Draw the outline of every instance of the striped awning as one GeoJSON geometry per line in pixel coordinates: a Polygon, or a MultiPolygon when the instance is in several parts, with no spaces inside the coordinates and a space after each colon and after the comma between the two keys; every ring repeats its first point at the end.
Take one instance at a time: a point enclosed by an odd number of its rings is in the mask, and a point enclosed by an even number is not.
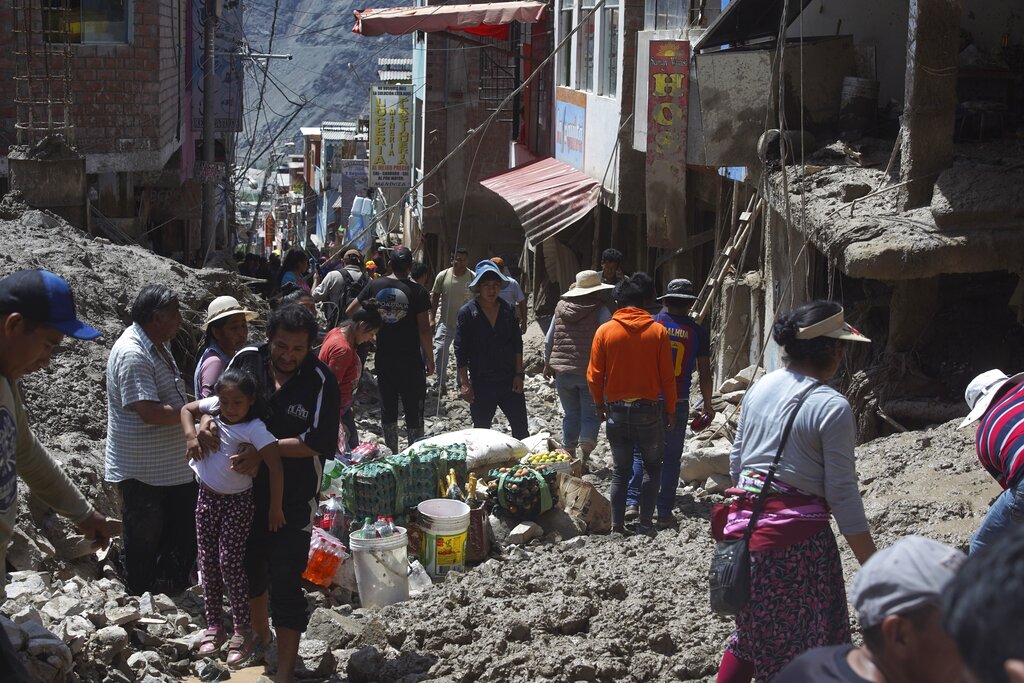
{"type": "Polygon", "coordinates": [[[600,194],[600,182],[563,162],[552,158],[544,158],[481,181],[481,184],[497,194],[512,207],[519,219],[530,245],[534,247],[583,218],[598,205],[600,194]]]}

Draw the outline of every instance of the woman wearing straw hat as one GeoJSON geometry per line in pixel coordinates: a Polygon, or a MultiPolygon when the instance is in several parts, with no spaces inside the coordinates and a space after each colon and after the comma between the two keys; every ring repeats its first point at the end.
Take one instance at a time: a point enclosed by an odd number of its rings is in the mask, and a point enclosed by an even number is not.
{"type": "Polygon", "coordinates": [[[194,377],[194,386],[197,399],[208,398],[213,392],[213,387],[231,359],[248,341],[248,323],[258,317],[257,313],[246,309],[232,296],[221,296],[216,298],[209,304],[206,319],[202,327],[205,331],[205,338],[202,351],[196,366],[194,377]]]}
{"type": "Polygon", "coordinates": [[[601,274],[593,270],[578,272],[575,282],[556,305],[545,341],[545,377],[554,376],[557,393],[564,412],[562,423],[562,440],[565,448],[573,453],[579,446],[584,467],[588,470],[588,457],[596,446],[600,422],[586,379],[593,339],[599,326],[611,319],[611,314],[605,304],[605,292],[614,289],[614,285],[601,283],[601,274]]]}
{"type": "Polygon", "coordinates": [[[971,381],[964,394],[971,412],[958,427],[965,427],[979,421],[976,437],[976,450],[980,463],[998,482],[1003,489],[990,508],[970,543],[970,554],[973,555],[994,542],[1002,534],[1016,526],[1024,526],[1024,381],[1024,372],[1009,377],[1000,370],[994,369],[980,374],[971,381]]]}

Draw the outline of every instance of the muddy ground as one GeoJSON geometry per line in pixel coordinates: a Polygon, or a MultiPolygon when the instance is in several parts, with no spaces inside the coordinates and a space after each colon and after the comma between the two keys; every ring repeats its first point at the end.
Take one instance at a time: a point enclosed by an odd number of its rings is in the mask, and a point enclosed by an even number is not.
{"type": "MultiPolygon", "coordinates": [[[[332,656],[322,658],[317,679],[383,680],[524,681],[528,680],[711,681],[731,623],[710,613],[706,593],[706,570],[712,547],[708,518],[711,504],[720,498],[681,482],[676,499],[679,528],[660,531],[655,537],[596,536],[564,538],[552,535],[506,551],[410,601],[380,610],[353,610],[311,593],[311,601],[321,607],[307,636],[325,643],[332,656]]],[[[117,515],[116,495],[101,479],[105,430],[104,368],[108,350],[126,324],[130,301],[145,282],[164,282],[180,293],[189,324],[174,348],[183,368],[189,368],[197,336],[195,324],[213,295],[232,294],[260,307],[238,278],[219,271],[194,271],[136,248],[120,247],[89,238],[40,212],[29,212],[15,220],[0,220],[0,273],[26,267],[46,267],[68,278],[77,293],[81,317],[105,332],[101,343],[69,342],[48,371],[31,376],[22,383],[35,432],[101,510],[117,515]]],[[[963,548],[998,489],[975,461],[971,431],[957,431],[954,423],[879,439],[858,448],[862,492],[877,542],[884,546],[909,533],[923,534],[963,548]]],[[[44,539],[57,544],[69,529],[62,521],[22,504],[21,535],[10,557],[23,568],[59,568],[44,539]]],[[[531,430],[558,434],[560,420],[554,389],[536,374],[527,380],[531,430]]],[[[431,396],[427,405],[429,433],[470,426],[467,405],[451,397],[439,403],[431,396]]],[[[376,432],[376,402],[371,391],[363,393],[358,424],[366,437],[376,432]]],[[[593,482],[607,492],[610,461],[606,443],[595,452],[593,482]]],[[[533,325],[526,346],[534,368],[540,351],[540,331],[533,325]]],[[[855,570],[855,560],[841,541],[848,579],[855,570]]],[[[99,576],[102,568],[85,566],[75,570],[82,576],[99,576]]],[[[92,672],[81,680],[105,680],[92,672]]]]}

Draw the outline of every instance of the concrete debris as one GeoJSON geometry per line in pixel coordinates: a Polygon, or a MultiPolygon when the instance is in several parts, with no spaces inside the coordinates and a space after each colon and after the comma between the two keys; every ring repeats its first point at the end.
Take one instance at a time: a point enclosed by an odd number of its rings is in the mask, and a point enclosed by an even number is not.
{"type": "Polygon", "coordinates": [[[540,538],[544,534],[544,530],[537,522],[527,521],[518,524],[511,532],[507,539],[507,543],[515,545],[523,545],[536,538],[540,538]]]}
{"type": "Polygon", "coordinates": [[[708,478],[704,484],[703,488],[708,493],[721,493],[732,486],[732,481],[730,475],[726,474],[713,473],[708,478]]]}
{"type": "Polygon", "coordinates": [[[729,461],[730,451],[729,447],[716,447],[706,448],[699,447],[684,451],[681,458],[680,479],[684,481],[704,481],[709,477],[715,474],[729,475],[729,461]]]}

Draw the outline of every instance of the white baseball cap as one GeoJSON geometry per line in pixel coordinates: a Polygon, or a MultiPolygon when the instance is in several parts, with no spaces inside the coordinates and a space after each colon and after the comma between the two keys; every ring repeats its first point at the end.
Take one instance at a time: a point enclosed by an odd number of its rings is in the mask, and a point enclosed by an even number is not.
{"type": "Polygon", "coordinates": [[[965,400],[970,410],[967,416],[957,428],[963,428],[980,419],[985,413],[1000,390],[1007,384],[1018,384],[1024,376],[1024,372],[1018,373],[1009,378],[1002,370],[994,369],[982,373],[974,378],[968,385],[965,391],[965,400]]]}

